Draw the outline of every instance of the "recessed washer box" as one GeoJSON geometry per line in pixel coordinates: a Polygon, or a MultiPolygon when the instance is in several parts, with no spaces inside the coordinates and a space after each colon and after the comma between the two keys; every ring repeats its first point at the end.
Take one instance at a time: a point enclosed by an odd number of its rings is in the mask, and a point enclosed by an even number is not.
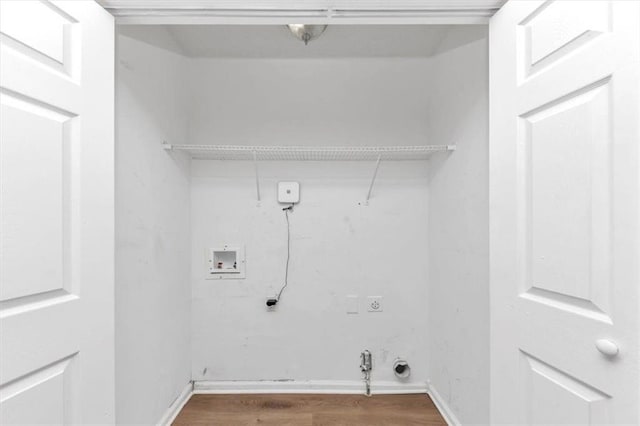
{"type": "Polygon", "coordinates": [[[298,182],[278,182],[278,202],[283,203],[287,203],[294,204],[299,202],[300,191],[300,187],[298,182]]]}
{"type": "Polygon", "coordinates": [[[245,263],[244,248],[240,246],[225,245],[217,248],[208,248],[206,251],[206,279],[245,279],[245,263]]]}

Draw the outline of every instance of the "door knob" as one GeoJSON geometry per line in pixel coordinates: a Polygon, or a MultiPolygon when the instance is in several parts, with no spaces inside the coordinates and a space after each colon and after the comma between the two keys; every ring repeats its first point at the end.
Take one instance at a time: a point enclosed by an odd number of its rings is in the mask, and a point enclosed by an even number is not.
{"type": "Polygon", "coordinates": [[[595,342],[596,348],[603,354],[609,357],[614,357],[618,355],[619,349],[616,343],[610,340],[606,339],[600,339],[595,342]]]}

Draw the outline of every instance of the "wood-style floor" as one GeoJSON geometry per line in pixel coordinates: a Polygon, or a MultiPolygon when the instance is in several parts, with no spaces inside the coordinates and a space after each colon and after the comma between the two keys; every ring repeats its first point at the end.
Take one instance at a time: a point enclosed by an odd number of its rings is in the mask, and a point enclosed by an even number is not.
{"type": "Polygon", "coordinates": [[[447,425],[429,397],[425,394],[405,395],[378,395],[371,397],[356,395],[259,394],[255,395],[200,395],[193,395],[176,418],[174,425],[213,425],[236,426],[257,425],[266,426],[270,425],[285,426],[382,426],[415,426],[419,425],[438,426],[447,425]]]}

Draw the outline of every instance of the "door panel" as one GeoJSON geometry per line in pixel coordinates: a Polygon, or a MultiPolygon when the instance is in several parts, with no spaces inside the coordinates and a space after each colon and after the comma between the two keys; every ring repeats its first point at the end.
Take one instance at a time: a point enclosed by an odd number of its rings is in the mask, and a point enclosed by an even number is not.
{"type": "Polygon", "coordinates": [[[638,423],[639,316],[638,311],[640,162],[638,157],[639,115],[640,2],[510,1],[492,19],[490,28],[491,108],[490,187],[492,341],[491,346],[491,414],[493,423],[532,424],[569,424],[638,423]],[[617,343],[620,353],[612,358],[599,352],[594,342],[605,338],[617,343]]]}
{"type": "Polygon", "coordinates": [[[59,7],[50,2],[24,1],[9,1],[2,5],[2,13],[0,17],[0,24],[2,28],[3,42],[30,57],[41,64],[69,75],[71,71],[71,64],[74,59],[78,60],[78,36],[76,20],[59,7]]]}
{"type": "Polygon", "coordinates": [[[526,424],[547,424],[551,425],[560,424],[584,425],[591,424],[607,424],[609,416],[606,411],[609,406],[606,402],[610,396],[551,366],[523,352],[521,362],[522,366],[523,406],[526,424]]]}
{"type": "Polygon", "coordinates": [[[70,176],[70,149],[72,142],[69,137],[74,114],[59,112],[38,104],[31,100],[4,93],[0,113],[2,117],[2,157],[0,161],[0,171],[3,183],[2,194],[3,209],[2,238],[3,267],[0,272],[3,284],[0,290],[0,300],[8,300],[59,289],[69,290],[69,283],[63,277],[69,277],[69,242],[70,184],[74,177],[70,176]],[[38,264],[38,268],[31,268],[35,260],[38,264]]]}
{"type": "Polygon", "coordinates": [[[113,18],[93,1],[0,1],[0,346],[0,424],[114,423],[113,298],[113,18]]]}
{"type": "Polygon", "coordinates": [[[520,225],[523,232],[519,249],[524,256],[522,268],[522,296],[535,295],[539,298],[551,299],[606,314],[609,290],[611,238],[610,240],[611,154],[610,79],[605,79],[520,115],[517,140],[521,148],[518,182],[522,205],[518,206],[522,214],[520,225]]]}
{"type": "Polygon", "coordinates": [[[569,2],[565,1],[548,1],[539,5],[518,24],[519,52],[525,73],[522,77],[529,77],[533,74],[555,63],[579,48],[597,36],[610,31],[610,24],[611,20],[610,5],[602,1],[574,1],[569,2]]]}
{"type": "Polygon", "coordinates": [[[39,371],[31,377],[28,391],[21,390],[21,383],[14,384],[14,389],[8,389],[14,396],[3,402],[3,424],[66,424],[70,417],[64,412],[72,407],[65,407],[65,401],[71,401],[70,389],[71,359],[67,358],[60,361],[39,371]]]}

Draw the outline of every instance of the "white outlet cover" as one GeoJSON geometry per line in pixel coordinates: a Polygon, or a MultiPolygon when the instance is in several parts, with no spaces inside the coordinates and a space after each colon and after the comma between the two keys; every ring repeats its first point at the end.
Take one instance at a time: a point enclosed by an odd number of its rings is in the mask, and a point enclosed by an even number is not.
{"type": "Polygon", "coordinates": [[[359,309],[358,296],[356,295],[347,295],[346,298],[346,310],[347,314],[357,314],[359,313],[359,309]]]}
{"type": "Polygon", "coordinates": [[[278,182],[278,202],[283,203],[289,203],[294,204],[299,202],[300,192],[300,187],[298,182],[278,182]]]}
{"type": "Polygon", "coordinates": [[[368,296],[367,299],[367,306],[368,312],[382,312],[383,310],[383,297],[381,296],[368,296]]]}

